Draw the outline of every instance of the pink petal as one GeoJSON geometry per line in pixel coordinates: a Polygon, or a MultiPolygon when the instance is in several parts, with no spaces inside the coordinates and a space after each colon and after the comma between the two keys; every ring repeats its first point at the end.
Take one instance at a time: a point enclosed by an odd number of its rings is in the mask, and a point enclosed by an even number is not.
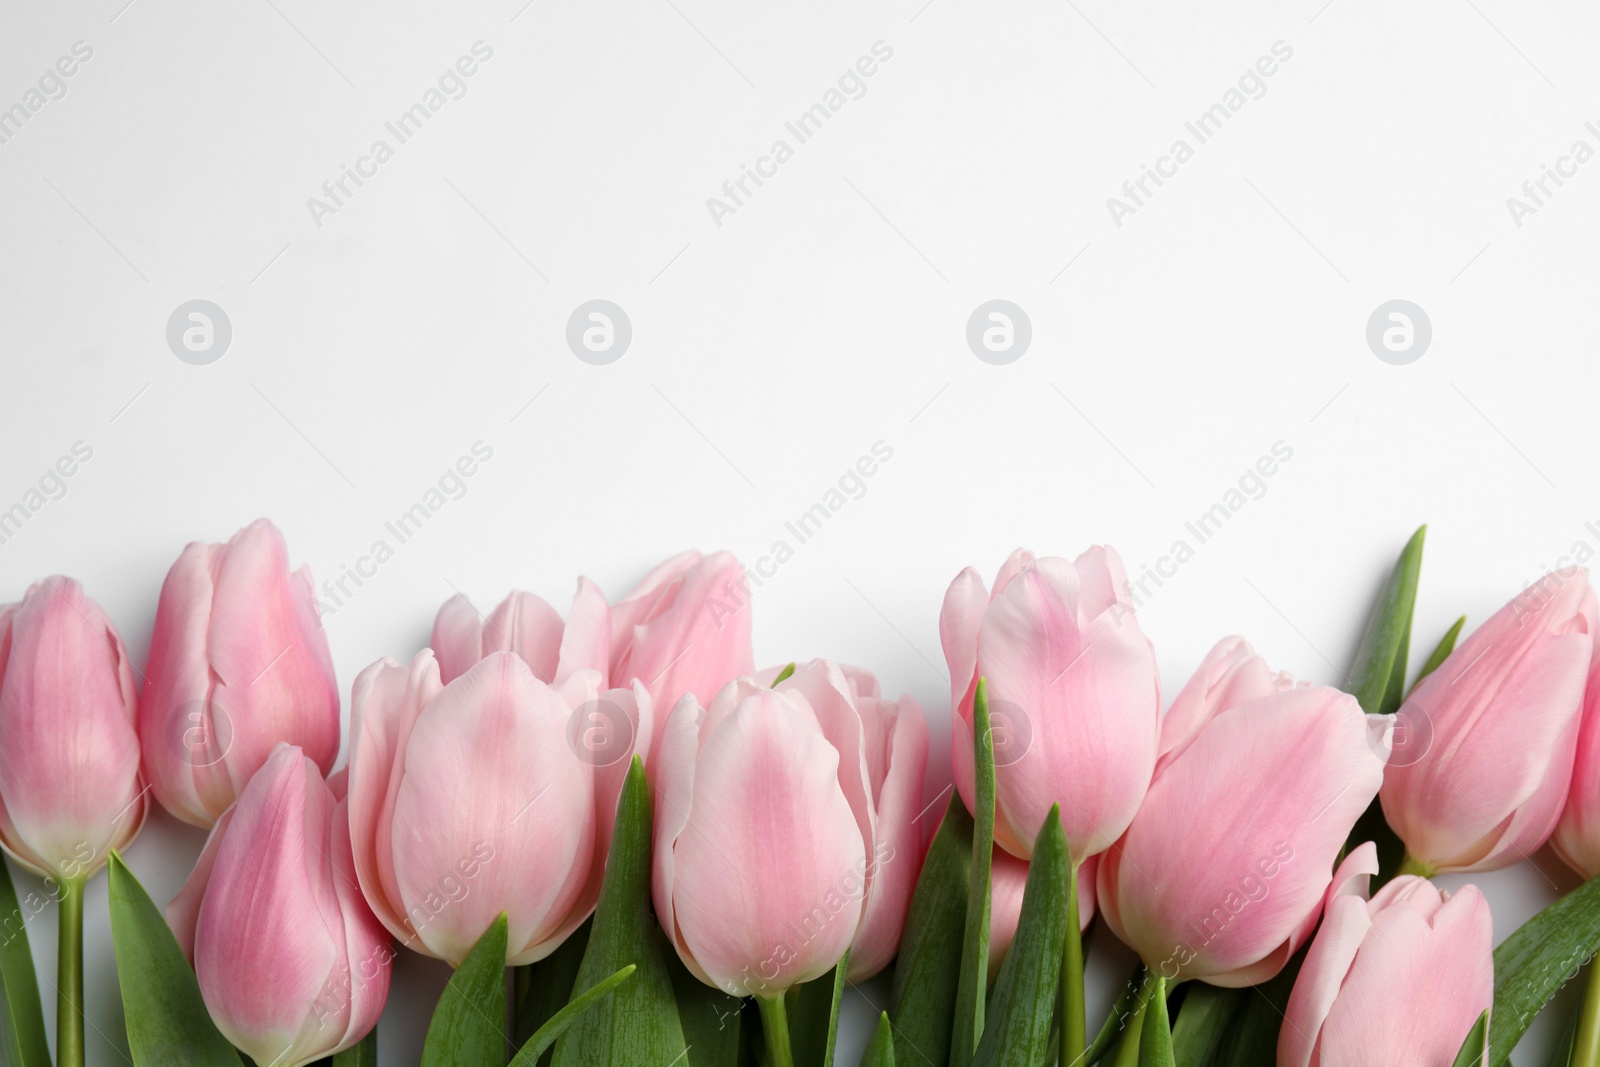
{"type": "Polygon", "coordinates": [[[1371,925],[1366,898],[1366,878],[1379,872],[1375,846],[1367,841],[1351,853],[1341,865],[1331,885],[1319,931],[1309,947],[1286,1008],[1278,1042],[1278,1067],[1310,1067],[1315,1057],[1317,1039],[1360,946],[1371,925]]]}
{"type": "Polygon", "coordinates": [[[481,615],[464,594],[457,593],[443,604],[436,616],[429,644],[439,664],[441,681],[447,684],[463,673],[483,657],[483,625],[481,615]]]}
{"type": "Polygon", "coordinates": [[[564,624],[560,616],[545,600],[531,593],[513,591],[497,607],[484,623],[483,642],[485,655],[495,651],[511,651],[521,656],[539,680],[548,684],[555,681],[559,651],[563,637],[564,624]]]}

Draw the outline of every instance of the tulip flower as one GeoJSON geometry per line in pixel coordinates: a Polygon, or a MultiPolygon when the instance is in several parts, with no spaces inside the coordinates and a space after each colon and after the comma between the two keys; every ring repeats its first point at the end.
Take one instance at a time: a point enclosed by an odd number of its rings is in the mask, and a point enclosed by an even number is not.
{"type": "Polygon", "coordinates": [[[308,569],[289,572],[284,539],[273,524],[262,518],[238,533],[225,545],[190,543],[167,574],[159,599],[139,716],[139,733],[146,770],[159,802],[181,821],[210,828],[280,741],[298,745],[326,774],[337,755],[340,741],[339,698],[325,632],[321,627],[308,569]]]}
{"type": "Polygon", "coordinates": [[[1388,751],[1390,719],[1366,716],[1352,696],[1321,686],[1280,688],[1233,705],[1230,695],[1253,687],[1213,684],[1217,665],[1231,654],[1225,641],[1180,696],[1178,717],[1169,716],[1163,763],[1138,814],[1118,844],[1100,858],[1096,901],[1108,926],[1168,982],[1196,978],[1224,987],[1252,986],[1276,975],[1315,927],[1336,860],[1354,824],[1378,792],[1388,751]]]}
{"type": "Polygon", "coordinates": [[[1586,688],[1576,752],[1569,790],[1561,817],[1550,841],[1552,848],[1567,865],[1587,879],[1600,875],[1600,655],[1592,660],[1586,688]]]}
{"type": "Polygon", "coordinates": [[[448,684],[492,651],[510,650],[522,656],[539,680],[549,684],[564,680],[572,671],[586,668],[607,674],[610,649],[610,609],[598,587],[586,578],[580,578],[567,622],[538,595],[520,591],[511,592],[485,619],[462,593],[451,597],[438,611],[430,643],[439,664],[441,681],[448,684]]]}
{"type": "MultiPolygon", "coordinates": [[[[991,985],[995,980],[1017,932],[1029,866],[1028,862],[1017,858],[999,847],[994,847],[991,864],[991,910],[988,976],[991,985]]],[[[1099,857],[1092,857],[1079,867],[1077,876],[1080,905],[1080,934],[1087,929],[1095,914],[1095,877],[1099,857]]]]}
{"type": "MultiPolygon", "coordinates": [[[[642,682],[655,707],[668,711],[685,693],[694,695],[698,704],[708,703],[728,681],[754,673],[748,586],[742,567],[732,555],[722,551],[706,557],[693,549],[667,560],[649,573],[629,595],[611,608],[610,681],[614,686],[642,682]]],[[[654,752],[648,762],[654,768],[654,752]]]]}
{"type": "Polygon", "coordinates": [[[108,861],[110,850],[125,848],[139,832],[148,809],[135,729],[136,698],[131,666],[115,626],[74,580],[51,576],[31,586],[20,603],[0,607],[0,837],[0,845],[18,864],[43,877],[59,905],[57,1043],[59,1067],[81,1067],[83,1062],[82,929],[84,883],[108,861]]]}
{"type": "Polygon", "coordinates": [[[1596,599],[1583,568],[1550,573],[1508,603],[1459,645],[1410,695],[1399,714],[1420,737],[1388,768],[1380,797],[1386,820],[1406,846],[1406,873],[1485,871],[1506,867],[1532,854],[1549,838],[1561,816],[1573,771],[1586,679],[1589,674],[1597,619],[1596,599]]]}
{"type": "Polygon", "coordinates": [[[388,993],[393,950],[387,931],[378,922],[356,884],[346,803],[322,778],[318,767],[297,748],[280,743],[242,791],[238,800],[216,823],[193,873],[165,914],[194,965],[203,999],[220,1032],[258,1064],[297,1067],[329,1057],[360,1042],[376,1026],[388,993]]]}
{"type": "Polygon", "coordinates": [[[388,659],[374,663],[357,678],[352,695],[353,736],[349,778],[350,818],[355,867],[362,888],[380,922],[410,948],[458,965],[501,912],[508,918],[507,965],[531,964],[552,952],[594,909],[628,758],[649,746],[652,707],[644,689],[600,691],[597,672],[578,669],[558,687],[542,683],[522,656],[506,650],[492,652],[445,686],[432,652],[424,649],[407,669],[388,659]]]}
{"type": "Polygon", "coordinates": [[[1388,882],[1370,901],[1366,899],[1366,879],[1378,870],[1375,848],[1368,842],[1350,854],[1332,886],[1321,926],[1308,950],[1287,1005],[1278,1043],[1278,1067],[1310,1067],[1313,1063],[1347,1067],[1451,1067],[1477,1019],[1493,1001],[1493,928],[1489,905],[1474,885],[1447,895],[1423,878],[1403,875],[1388,882]]]}

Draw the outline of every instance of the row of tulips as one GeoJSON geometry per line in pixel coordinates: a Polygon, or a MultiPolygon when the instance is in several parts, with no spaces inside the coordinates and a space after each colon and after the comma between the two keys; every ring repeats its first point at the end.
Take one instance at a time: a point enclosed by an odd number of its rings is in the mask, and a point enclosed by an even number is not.
{"type": "MultiPolygon", "coordinates": [[[[1343,690],[1292,680],[1237,637],[1221,641],[1164,710],[1154,648],[1137,624],[1116,552],[1097,546],[1072,561],[1017,551],[989,586],[969,567],[948,588],[938,626],[951,676],[953,801],[924,788],[929,732],[914,699],[886,700],[871,673],[825,660],[757,671],[743,570],[728,554],[675,556],[615,604],[584,578],[565,617],[536,595],[514,592],[485,617],[462,595],[439,609],[428,650],[368,666],[351,687],[349,763],[339,771],[340,699],[308,572],[290,570],[283,537],[263,519],[222,545],[190,544],[164,582],[144,671],[134,668],[111,621],[72,580],[46,578],[0,612],[0,844],[60,905],[56,1065],[84,1064],[81,930],[83,883],[110,863],[113,934],[135,1064],[371,1064],[396,952],[413,950],[456,967],[420,1057],[433,1065],[689,1063],[690,1067],[831,1067],[841,996],[893,965],[891,998],[864,1064],[1322,1065],[1504,1063],[1533,1016],[1600,943],[1600,880],[1587,882],[1494,948],[1491,912],[1475,887],[1447,894],[1429,881],[1436,873],[1492,870],[1525,860],[1545,843],[1586,879],[1600,872],[1600,679],[1596,599],[1581,569],[1545,576],[1457,645],[1458,622],[1408,687],[1407,663],[1423,533],[1409,542],[1384,587],[1343,690]],[[210,831],[194,870],[162,919],[119,859],[144,823],[150,793],[172,816],[210,831]],[[1096,919],[1142,961],[1092,1040],[1083,991],[1084,933],[1096,919]],[[509,1006],[504,967],[517,968],[509,1006]]],[[[49,1067],[24,918],[0,942],[4,1063],[49,1067]]],[[[1573,1021],[1559,1063],[1600,1067],[1600,982],[1573,1021]]],[[[0,909],[23,914],[4,878],[0,909]]]]}

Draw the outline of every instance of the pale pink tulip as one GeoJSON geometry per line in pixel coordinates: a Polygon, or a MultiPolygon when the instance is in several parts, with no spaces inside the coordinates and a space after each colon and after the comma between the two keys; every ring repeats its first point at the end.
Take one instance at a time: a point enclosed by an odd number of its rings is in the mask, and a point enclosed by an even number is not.
{"type": "Polygon", "coordinates": [[[1152,646],[1135,622],[1121,562],[1113,550],[1095,546],[1072,562],[1018,550],[1003,565],[991,595],[975,569],[964,569],[947,591],[940,619],[941,640],[950,670],[953,708],[952,764],[956,782],[970,811],[974,800],[973,702],[977,679],[986,678],[996,764],[996,841],[1015,856],[1027,858],[1052,806],[1057,804],[1074,865],[1105,850],[1122,834],[1138,810],[1156,764],[1160,724],[1159,680],[1152,646]]]}
{"type": "Polygon", "coordinates": [[[1600,654],[1592,659],[1587,685],[1570,787],[1561,817],[1550,841],[1552,848],[1565,863],[1587,879],[1600,874],[1600,654]]]}
{"type": "MultiPolygon", "coordinates": [[[[991,910],[988,977],[991,983],[995,980],[1014,940],[1019,922],[1030,864],[995,846],[991,866],[991,910]]],[[[1086,931],[1095,914],[1095,883],[1099,857],[1091,857],[1078,868],[1080,934],[1086,931]]]]}
{"type": "Polygon", "coordinates": [[[491,652],[509,650],[521,655],[539,680],[551,684],[562,681],[575,670],[588,668],[606,675],[610,650],[610,609],[596,584],[581,577],[566,621],[543,599],[532,593],[513,591],[485,619],[464,594],[457,594],[444,603],[437,614],[430,643],[439,665],[442,682],[449,683],[491,652]]]}
{"type": "Polygon", "coordinates": [[[139,732],[146,772],[161,804],[177,817],[196,826],[211,826],[280,741],[296,745],[326,773],[337,756],[340,738],[339,697],[325,632],[321,627],[308,569],[290,572],[283,537],[269,521],[259,519],[224,544],[189,543],[167,574],[158,604],[139,716],[139,732]]]}
{"type": "Polygon", "coordinates": [[[388,934],[374,916],[356,883],[346,805],[321,778],[319,768],[294,747],[280,743],[214,827],[195,870],[166,913],[181,945],[192,958],[203,998],[218,1029],[258,1064],[301,1067],[355,1045],[376,1025],[387,996],[394,952],[388,934]]]}
{"type": "Polygon", "coordinates": [[[1491,1006],[1493,996],[1493,932],[1490,908],[1474,885],[1448,895],[1418,876],[1393,878],[1368,902],[1366,877],[1377,872],[1376,851],[1369,842],[1352,852],[1340,869],[1330,893],[1322,924],[1309,948],[1286,1008],[1278,1046],[1278,1067],[1393,1067],[1450,1067],[1480,1014],[1491,1006]]]}
{"type": "Polygon", "coordinates": [[[1380,797],[1387,822],[1406,845],[1409,872],[1486,871],[1508,866],[1537,852],[1558,825],[1572,776],[1585,686],[1593,650],[1597,607],[1585,570],[1574,568],[1548,575],[1507,604],[1460,644],[1409,696],[1399,715],[1416,739],[1402,747],[1387,770],[1380,797]]]}
{"type": "Polygon", "coordinates": [[[1292,688],[1297,684],[1287,672],[1273,672],[1242,636],[1222,639],[1207,655],[1200,667],[1175,697],[1162,720],[1158,773],[1182,752],[1205,725],[1222,710],[1292,688]]]}
{"type": "Polygon", "coordinates": [[[21,865],[42,876],[63,880],[85,879],[106,864],[111,849],[123,849],[139,833],[148,809],[134,723],[136,700],[131,667],[115,626],[75,580],[57,576],[34,583],[20,603],[0,607],[0,845],[21,865]]]}
{"type": "Polygon", "coordinates": [[[1274,976],[1312,932],[1341,847],[1379,788],[1388,748],[1388,720],[1365,716],[1353,697],[1322,686],[1281,689],[1228,707],[1206,700],[1198,729],[1187,714],[1171,722],[1175,736],[1187,735],[1186,744],[1175,741],[1136,818],[1116,846],[1100,857],[1097,902],[1106,924],[1151,967],[1170,980],[1198,978],[1226,988],[1255,984],[1274,976]]]}
{"type": "MultiPolygon", "coordinates": [[[[748,679],[729,683],[704,711],[689,693],[672,710],[660,743],[652,892],[658,918],[691,974],[731,995],[772,997],[830,971],[860,935],[869,878],[908,861],[894,856],[875,871],[879,858],[862,825],[871,819],[861,808],[862,774],[841,764],[841,754],[800,687],[769,689],[748,679]]],[[[836,712],[843,702],[829,698],[836,712]]]]}
{"type": "Polygon", "coordinates": [[[600,691],[597,672],[576,670],[557,688],[541,683],[523,658],[511,651],[493,651],[446,686],[431,651],[424,650],[408,669],[384,659],[362,671],[352,692],[353,731],[349,781],[351,828],[358,879],[379,920],[409,948],[458,964],[501,912],[509,917],[508,965],[528,964],[549,954],[593,911],[620,790],[632,754],[648,746],[652,721],[649,697],[642,689],[600,691]]]}

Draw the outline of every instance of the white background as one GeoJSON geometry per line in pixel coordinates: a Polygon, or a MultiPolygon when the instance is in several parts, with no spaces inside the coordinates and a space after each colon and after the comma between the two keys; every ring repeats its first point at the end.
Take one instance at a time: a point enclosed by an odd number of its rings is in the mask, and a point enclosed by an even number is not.
{"type": "MultiPolygon", "coordinates": [[[[758,662],[826,655],[869,666],[936,719],[932,788],[947,772],[947,682],[935,624],[944,585],[968,562],[990,575],[1015,545],[1070,556],[1094,541],[1115,544],[1136,578],[1279,440],[1294,456],[1141,610],[1172,694],[1218,636],[1242,632],[1282,669],[1338,684],[1378,581],[1414,526],[1430,523],[1416,640],[1428,647],[1460,612],[1475,623],[1595,531],[1595,249],[1600,162],[1588,163],[1519,228],[1505,202],[1600,120],[1599,13],[1579,5],[1495,0],[1120,5],[906,0],[753,7],[696,0],[320,5],[297,1],[8,3],[0,26],[0,109],[18,102],[77,40],[94,54],[0,151],[4,254],[0,259],[0,509],[12,506],[80,439],[94,456],[0,551],[0,598],[51,572],[74,575],[107,608],[142,665],[161,578],[188,539],[220,540],[260,514],[273,518],[320,581],[354,562],[478,440],[494,459],[327,622],[342,690],[374,657],[411,655],[454,587],[486,608],[515,585],[564,606],[579,572],[619,597],[659,558],[688,546],[727,547],[753,563],[878,440],[894,458],[755,594],[758,662]],[[314,223],[306,201],[340,173],[480,39],[494,55],[337,213],[314,223]],[[894,57],[720,227],[705,203],[776,139],[878,40],[894,57]],[[1294,55],[1141,209],[1114,225],[1105,201],[1156,159],[1279,40],[1294,55]],[[1032,347],[1008,367],[981,363],[964,341],[970,312],[993,297],[1015,301],[1032,318],[1032,347]],[[593,297],[625,307],[635,336],[618,363],[591,367],[566,349],[567,316],[593,297]],[[1368,315],[1395,297],[1426,309],[1434,341],[1414,364],[1381,363],[1364,340],[1368,315]],[[234,339],[213,365],[181,363],[164,339],[172,310],[197,297],[226,309],[234,339]]],[[[90,1061],[124,1062],[102,877],[89,893],[90,1061]]],[[[413,1063],[443,966],[406,956],[380,1036],[385,1064],[413,1063]]],[[[1576,881],[1546,857],[1480,878],[1502,936],[1576,881]]],[[[128,858],[159,901],[180,886],[201,835],[155,816],[128,858]]],[[[41,971],[53,975],[55,919],[44,913],[29,929],[41,971]]],[[[850,999],[848,1045],[857,1049],[881,983],[850,999]]],[[[1127,963],[1095,937],[1102,999],[1127,963]]],[[[1550,1012],[1518,1058],[1540,1063],[1550,1012]]]]}

